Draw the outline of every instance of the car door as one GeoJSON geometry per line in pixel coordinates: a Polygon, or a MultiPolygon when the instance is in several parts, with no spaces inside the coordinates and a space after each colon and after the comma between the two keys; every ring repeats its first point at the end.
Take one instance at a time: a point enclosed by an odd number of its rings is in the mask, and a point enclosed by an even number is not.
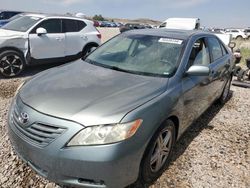
{"type": "Polygon", "coordinates": [[[65,35],[62,31],[62,20],[60,19],[53,19],[55,18],[51,19],[44,20],[39,24],[30,32],[29,37],[29,44],[31,57],[34,59],[40,59],[38,60],[45,59],[49,59],[54,58],[65,57],[65,35]],[[42,28],[46,29],[47,33],[45,34],[39,35],[35,32],[37,28],[42,28]]]}
{"type": "Polygon", "coordinates": [[[211,56],[211,60],[210,69],[211,70],[210,77],[210,86],[212,94],[212,100],[215,100],[221,93],[224,87],[225,82],[227,81],[228,77],[230,74],[229,69],[230,71],[230,56],[222,43],[215,37],[208,37],[207,40],[208,45],[211,56]]]}
{"type": "Polygon", "coordinates": [[[79,20],[69,19],[63,19],[62,21],[63,27],[63,31],[65,34],[65,55],[68,56],[76,55],[82,52],[84,46],[86,45],[87,41],[87,36],[86,36],[80,31],[86,26],[85,22],[79,20]]]}
{"type": "MultiPolygon", "coordinates": [[[[182,81],[183,103],[184,108],[183,111],[184,118],[183,119],[183,124],[185,128],[197,118],[206,110],[209,105],[210,100],[208,99],[212,96],[210,89],[210,81],[209,76],[195,76],[187,75],[183,74],[186,76],[183,76],[182,81]]],[[[210,57],[209,50],[206,41],[207,40],[203,37],[198,39],[193,42],[192,47],[189,58],[188,63],[186,67],[185,72],[193,65],[211,66],[210,65],[210,57]]]]}

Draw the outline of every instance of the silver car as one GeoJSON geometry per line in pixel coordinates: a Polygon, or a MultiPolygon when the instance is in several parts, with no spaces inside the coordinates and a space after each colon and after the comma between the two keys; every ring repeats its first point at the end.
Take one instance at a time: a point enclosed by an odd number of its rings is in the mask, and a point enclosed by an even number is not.
{"type": "Polygon", "coordinates": [[[80,60],[63,66],[50,69],[37,75],[20,86],[10,108],[8,120],[9,136],[17,154],[40,175],[61,185],[76,187],[116,188],[125,187],[135,182],[142,185],[154,182],[164,171],[169,164],[172,148],[175,143],[190,125],[196,119],[216,100],[225,103],[228,97],[234,64],[232,53],[215,35],[199,31],[191,31],[156,29],[149,30],[137,30],[126,32],[117,36],[104,44],[89,55],[84,61],[80,60]]]}

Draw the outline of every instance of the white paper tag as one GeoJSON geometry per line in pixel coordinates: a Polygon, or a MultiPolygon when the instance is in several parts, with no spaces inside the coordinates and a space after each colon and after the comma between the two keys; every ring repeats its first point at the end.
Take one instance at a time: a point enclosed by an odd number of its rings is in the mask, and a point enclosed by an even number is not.
{"type": "Polygon", "coordinates": [[[166,38],[160,38],[158,42],[166,43],[173,44],[182,44],[183,40],[176,39],[166,38]]]}
{"type": "Polygon", "coordinates": [[[31,19],[35,20],[39,20],[41,18],[37,17],[31,17],[31,19]]]}

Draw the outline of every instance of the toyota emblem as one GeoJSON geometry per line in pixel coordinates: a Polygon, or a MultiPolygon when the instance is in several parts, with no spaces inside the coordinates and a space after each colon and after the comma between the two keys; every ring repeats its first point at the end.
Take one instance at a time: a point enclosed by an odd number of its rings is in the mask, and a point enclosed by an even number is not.
{"type": "Polygon", "coordinates": [[[27,123],[29,119],[29,115],[25,112],[22,112],[18,118],[19,122],[22,124],[26,124],[27,123]]]}

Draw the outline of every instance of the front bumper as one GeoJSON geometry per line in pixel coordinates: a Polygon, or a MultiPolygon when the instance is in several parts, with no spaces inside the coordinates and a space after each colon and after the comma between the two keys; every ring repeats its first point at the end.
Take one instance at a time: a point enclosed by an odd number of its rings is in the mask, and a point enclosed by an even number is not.
{"type": "Polygon", "coordinates": [[[142,156],[143,155],[144,147],[140,147],[135,140],[130,139],[123,142],[106,145],[90,146],[64,147],[65,145],[70,139],[74,135],[84,127],[76,123],[42,114],[23,104],[20,99],[11,106],[8,122],[9,122],[8,130],[10,139],[17,154],[40,175],[48,179],[61,185],[65,185],[77,187],[89,187],[102,188],[106,187],[115,188],[124,187],[136,181],[139,173],[139,167],[142,156]],[[35,142],[32,137],[24,135],[19,127],[24,125],[17,125],[13,121],[13,117],[14,109],[18,107],[19,111],[26,112],[30,117],[30,122],[26,125],[27,129],[33,124],[41,120],[43,124],[50,124],[57,125],[64,128],[63,132],[48,144],[40,144],[35,142]]]}

